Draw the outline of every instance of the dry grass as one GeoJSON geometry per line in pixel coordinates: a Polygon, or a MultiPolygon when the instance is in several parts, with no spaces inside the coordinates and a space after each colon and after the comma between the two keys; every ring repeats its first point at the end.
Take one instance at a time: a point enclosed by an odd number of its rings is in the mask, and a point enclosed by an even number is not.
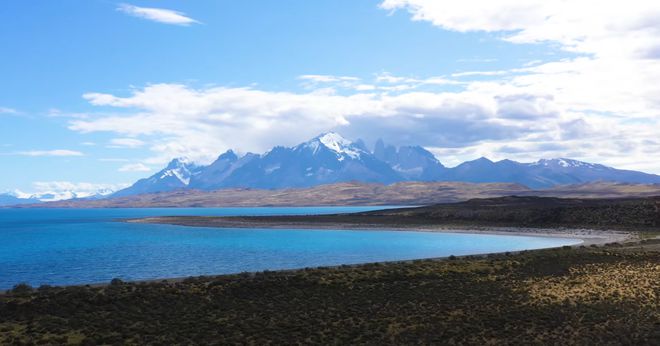
{"type": "Polygon", "coordinates": [[[601,248],[557,249],[526,252],[514,255],[496,255],[439,261],[424,260],[402,263],[376,264],[186,279],[182,282],[117,283],[103,287],[49,288],[31,292],[24,290],[0,297],[0,344],[68,343],[99,344],[456,344],[492,345],[501,344],[619,344],[656,345],[660,343],[659,289],[660,285],[660,240],[647,240],[641,244],[601,248]]]}
{"type": "Polygon", "coordinates": [[[570,304],[585,303],[593,303],[601,301],[618,302],[633,302],[641,306],[647,306],[657,311],[660,319],[660,307],[658,306],[660,290],[659,280],[660,274],[660,264],[647,262],[635,263],[620,262],[622,263],[607,264],[599,263],[570,268],[569,274],[558,277],[526,280],[523,284],[524,290],[528,292],[534,303],[545,304],[566,303],[570,304]]]}

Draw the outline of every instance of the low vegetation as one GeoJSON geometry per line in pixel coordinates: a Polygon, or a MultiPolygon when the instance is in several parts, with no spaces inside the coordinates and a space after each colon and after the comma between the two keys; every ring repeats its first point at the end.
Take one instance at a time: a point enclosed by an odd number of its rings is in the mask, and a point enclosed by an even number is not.
{"type": "Polygon", "coordinates": [[[660,345],[660,240],[649,239],[633,245],[612,244],[605,247],[565,248],[478,257],[455,257],[441,261],[433,260],[234,275],[147,283],[127,283],[117,279],[104,287],[42,287],[34,289],[22,284],[0,298],[0,344],[228,344],[445,344],[617,344],[660,345]]]}
{"type": "Polygon", "coordinates": [[[461,228],[500,227],[531,228],[557,228],[618,230],[640,232],[641,237],[653,237],[660,232],[660,197],[609,199],[571,199],[547,197],[508,196],[495,198],[474,199],[463,202],[431,205],[432,206],[380,210],[358,213],[326,215],[239,216],[235,217],[183,216],[156,217],[132,220],[130,222],[161,223],[194,226],[217,227],[285,227],[314,228],[325,227],[348,228],[395,228],[438,227],[461,229],[461,228]]]}

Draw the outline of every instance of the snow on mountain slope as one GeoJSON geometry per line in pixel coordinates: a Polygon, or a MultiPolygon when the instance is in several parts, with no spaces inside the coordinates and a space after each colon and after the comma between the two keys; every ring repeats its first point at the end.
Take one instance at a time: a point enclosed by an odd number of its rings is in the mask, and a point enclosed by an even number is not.
{"type": "Polygon", "coordinates": [[[577,167],[594,169],[599,168],[609,168],[599,164],[594,164],[571,159],[561,158],[557,158],[555,159],[542,159],[536,162],[530,163],[529,166],[555,167],[570,168],[579,168],[577,167]]]}
{"type": "Polygon", "coordinates": [[[113,197],[132,195],[136,194],[160,192],[170,191],[188,187],[192,177],[200,173],[202,168],[186,158],[175,158],[164,169],[149,177],[138,181],[134,184],[127,188],[114,193],[113,197]]]}
{"type": "Polygon", "coordinates": [[[557,185],[586,183],[598,181],[606,181],[630,183],[660,183],[660,176],[640,172],[621,170],[601,165],[564,158],[544,159],[531,163],[522,163],[510,160],[493,161],[483,158],[466,162],[452,168],[447,168],[430,152],[419,146],[403,146],[398,148],[378,141],[372,153],[362,141],[353,142],[334,132],[327,132],[293,147],[277,146],[261,155],[249,154],[240,157],[230,150],[219,156],[217,160],[208,166],[198,166],[184,159],[174,159],[166,168],[152,176],[139,181],[132,186],[113,195],[117,196],[182,189],[212,190],[235,187],[269,189],[304,187],[350,181],[373,182],[387,184],[402,181],[444,181],[517,183],[533,188],[545,188],[557,185]]]}
{"type": "Polygon", "coordinates": [[[370,153],[364,150],[361,143],[355,144],[336,133],[329,132],[293,147],[276,147],[234,171],[223,183],[223,187],[279,188],[294,187],[305,187],[352,180],[388,183],[400,180],[400,176],[387,164],[377,159],[370,153]]]}
{"type": "Polygon", "coordinates": [[[355,145],[350,141],[344,138],[340,135],[333,132],[329,132],[317,137],[318,141],[327,148],[335,152],[338,156],[339,160],[343,160],[345,157],[349,157],[353,159],[359,159],[361,155],[364,151],[355,145]]]}
{"type": "Polygon", "coordinates": [[[311,140],[294,147],[293,150],[298,150],[307,149],[311,150],[313,154],[316,154],[323,148],[327,149],[335,153],[337,159],[341,161],[345,159],[359,159],[362,154],[369,154],[358,145],[351,142],[335,132],[329,132],[319,135],[311,140]]]}

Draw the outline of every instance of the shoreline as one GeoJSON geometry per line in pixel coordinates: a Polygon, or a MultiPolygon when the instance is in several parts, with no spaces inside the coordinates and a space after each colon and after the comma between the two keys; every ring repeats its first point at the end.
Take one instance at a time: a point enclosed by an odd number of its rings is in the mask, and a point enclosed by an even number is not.
{"type": "MultiPolygon", "coordinates": [[[[442,233],[467,234],[500,235],[538,237],[579,239],[580,243],[565,246],[573,248],[593,246],[603,246],[614,243],[634,243],[641,239],[633,232],[609,230],[598,230],[583,228],[541,228],[519,227],[429,225],[395,225],[336,223],[317,224],[309,223],[275,223],[249,222],[233,223],[229,226],[221,227],[216,225],[184,224],[180,222],[164,221],[172,217],[149,217],[151,218],[126,219],[119,222],[184,226],[189,227],[218,228],[219,230],[233,228],[246,228],[275,230],[286,229],[292,229],[309,231],[322,230],[349,231],[375,231],[421,232],[442,233]]],[[[506,253],[515,254],[561,248],[563,245],[543,248],[514,251],[495,252],[464,255],[421,258],[334,265],[311,267],[313,269],[351,267],[353,268],[367,265],[378,264],[382,265],[393,264],[412,263],[419,260],[428,261],[445,261],[452,257],[458,258],[473,257],[483,258],[493,255],[498,255],[506,253]]],[[[127,280],[122,282],[132,284],[169,283],[181,283],[187,279],[204,277],[213,278],[246,274],[253,276],[263,271],[242,272],[218,274],[194,275],[178,277],[167,277],[148,279],[127,280]]],[[[97,282],[66,285],[54,285],[54,287],[102,287],[109,286],[111,282],[97,282]]],[[[284,269],[268,269],[264,271],[281,273],[294,272],[307,269],[305,267],[284,269]]],[[[8,293],[12,288],[0,290],[0,296],[8,293]]]]}
{"type": "Polygon", "coordinates": [[[256,229],[291,229],[312,231],[317,230],[326,230],[349,231],[353,230],[368,231],[432,232],[439,233],[483,234],[496,235],[526,236],[579,239],[583,242],[570,246],[574,247],[580,246],[601,245],[611,243],[636,241],[640,239],[637,233],[632,231],[602,230],[586,228],[550,227],[539,228],[527,227],[501,226],[457,225],[441,225],[425,224],[405,225],[401,224],[351,223],[334,222],[326,223],[301,222],[249,221],[220,217],[182,217],[153,217],[123,220],[123,222],[133,223],[154,224],[225,229],[233,228],[256,229]]]}
{"type": "MultiPolygon", "coordinates": [[[[481,229],[466,229],[458,230],[451,228],[423,228],[419,227],[401,228],[389,228],[373,227],[353,228],[334,228],[329,225],[325,227],[305,228],[300,225],[291,229],[312,231],[319,230],[352,231],[387,231],[478,234],[541,237],[578,239],[583,241],[574,245],[556,246],[523,250],[481,253],[465,255],[453,255],[445,256],[357,263],[280,269],[268,269],[257,271],[248,271],[219,274],[206,274],[175,277],[166,277],[147,279],[125,280],[118,278],[125,284],[153,284],[164,283],[171,284],[182,283],[189,279],[211,279],[224,277],[246,275],[253,277],[260,273],[268,272],[281,274],[294,273],[310,269],[317,270],[324,269],[357,268],[364,266],[377,265],[411,264],[420,261],[444,261],[454,258],[486,258],[492,255],[516,254],[545,251],[553,249],[559,249],[567,246],[571,248],[585,247],[594,245],[600,247],[615,243],[637,243],[640,239],[630,232],[612,231],[613,232],[584,229],[573,229],[571,234],[544,232],[549,229],[542,229],[507,227],[485,227],[481,229]],[[607,234],[594,235],[590,232],[607,232],[607,234]]],[[[112,285],[110,281],[106,282],[85,283],[65,285],[53,285],[53,287],[65,288],[72,287],[83,287],[100,288],[112,285]]],[[[0,290],[0,297],[10,292],[11,288],[0,290]]],[[[262,227],[259,229],[287,229],[282,225],[281,227],[262,227]]],[[[211,226],[183,226],[190,227],[219,228],[211,226]]],[[[134,222],[141,219],[125,220],[125,222],[134,222]]],[[[148,222],[154,224],[163,224],[159,223],[148,222]]],[[[350,226],[345,224],[341,226],[350,226]]]]}

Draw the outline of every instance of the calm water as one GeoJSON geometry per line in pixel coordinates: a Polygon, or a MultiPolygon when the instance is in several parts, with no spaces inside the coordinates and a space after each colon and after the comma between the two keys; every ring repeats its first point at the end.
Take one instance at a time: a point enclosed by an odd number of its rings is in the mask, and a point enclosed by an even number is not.
{"type": "Polygon", "coordinates": [[[227,229],[198,228],[164,225],[118,223],[116,219],[165,215],[257,215],[308,214],[349,212],[379,209],[366,207],[314,207],[310,208],[206,208],[184,209],[0,209],[0,289],[7,289],[20,282],[26,282],[34,286],[45,284],[57,285],[107,282],[116,277],[126,280],[136,280],[256,271],[422,258],[522,250],[575,244],[580,242],[574,239],[513,236],[457,234],[418,232],[374,231],[227,229]]]}

